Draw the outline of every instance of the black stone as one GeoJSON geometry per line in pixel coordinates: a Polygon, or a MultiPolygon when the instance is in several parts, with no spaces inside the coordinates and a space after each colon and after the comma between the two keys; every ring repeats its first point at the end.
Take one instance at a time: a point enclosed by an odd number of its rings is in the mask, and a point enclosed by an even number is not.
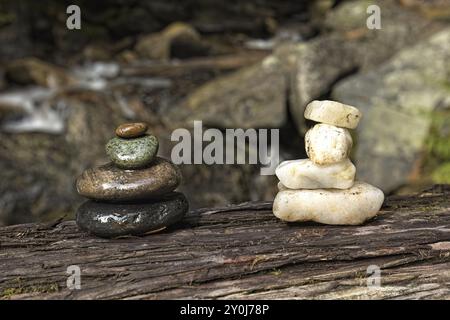
{"type": "Polygon", "coordinates": [[[189,206],[187,199],[182,193],[173,192],[163,196],[158,199],[147,202],[121,204],[98,202],[91,200],[85,202],[78,208],[76,220],[78,226],[82,230],[100,237],[109,238],[131,235],[137,236],[166,227],[181,220],[188,210],[189,206]]]}

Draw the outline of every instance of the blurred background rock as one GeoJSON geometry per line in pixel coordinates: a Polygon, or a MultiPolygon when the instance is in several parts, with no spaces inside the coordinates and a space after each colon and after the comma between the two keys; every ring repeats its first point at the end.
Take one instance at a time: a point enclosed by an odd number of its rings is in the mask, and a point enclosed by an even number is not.
{"type": "MultiPolygon", "coordinates": [[[[333,99],[359,107],[365,115],[354,137],[356,145],[352,157],[358,168],[359,177],[381,188],[387,193],[410,193],[434,183],[450,183],[450,2],[446,0],[348,1],[328,0],[306,1],[154,0],[146,2],[131,0],[94,1],[24,1],[2,0],[0,4],[0,225],[55,219],[65,214],[71,218],[75,207],[83,200],[75,193],[74,180],[84,169],[108,161],[103,148],[119,123],[127,121],[146,121],[161,141],[161,156],[169,157],[173,144],[170,139],[171,130],[181,127],[192,128],[192,120],[203,120],[205,127],[230,128],[280,128],[281,160],[304,157],[303,136],[310,124],[304,121],[303,112],[307,103],[314,99],[333,99]],[[381,7],[381,31],[366,28],[367,8],[372,3],[381,7]],[[66,8],[74,3],[81,7],[81,30],[68,30],[66,8]]],[[[274,198],[276,183],[274,176],[261,176],[257,165],[181,165],[185,183],[180,188],[188,195],[192,208],[274,198]]]]}

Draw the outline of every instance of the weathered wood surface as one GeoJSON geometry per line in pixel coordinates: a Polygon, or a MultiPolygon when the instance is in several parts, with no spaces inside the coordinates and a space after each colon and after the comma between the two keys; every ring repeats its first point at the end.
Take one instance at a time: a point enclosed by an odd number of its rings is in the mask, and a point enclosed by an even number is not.
{"type": "Polygon", "coordinates": [[[387,199],[379,216],[363,226],[327,226],[310,223],[288,225],[276,219],[271,212],[271,203],[257,203],[192,212],[180,225],[165,232],[144,237],[109,240],[98,239],[79,232],[73,221],[50,224],[31,224],[0,228],[0,297],[5,298],[66,298],[70,299],[115,298],[141,299],[180,298],[261,298],[265,299],[300,298],[310,299],[357,298],[450,298],[450,186],[437,186],[419,195],[391,197],[387,199]],[[77,264],[81,269],[81,290],[66,289],[66,267],[77,264]],[[381,287],[367,287],[367,269],[370,264],[381,267],[381,287]]]}

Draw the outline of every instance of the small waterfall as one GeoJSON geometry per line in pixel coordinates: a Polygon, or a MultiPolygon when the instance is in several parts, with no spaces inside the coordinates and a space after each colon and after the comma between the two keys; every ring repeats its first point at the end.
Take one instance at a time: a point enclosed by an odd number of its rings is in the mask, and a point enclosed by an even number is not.
{"type": "Polygon", "coordinates": [[[43,132],[51,134],[59,134],[63,132],[64,128],[64,116],[66,108],[65,104],[61,101],[56,102],[53,106],[51,98],[55,95],[56,90],[40,87],[30,87],[10,92],[0,94],[0,104],[8,105],[10,107],[21,109],[25,115],[22,118],[5,122],[0,127],[2,131],[13,133],[26,132],[43,132]]]}

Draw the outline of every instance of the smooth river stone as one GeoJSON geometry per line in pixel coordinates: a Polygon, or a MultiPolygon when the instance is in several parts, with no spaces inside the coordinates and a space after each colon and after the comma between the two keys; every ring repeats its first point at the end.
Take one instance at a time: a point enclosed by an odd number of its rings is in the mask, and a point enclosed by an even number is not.
{"type": "Polygon", "coordinates": [[[315,164],[324,165],[340,162],[348,158],[353,143],[351,135],[347,129],[341,128],[326,124],[317,124],[305,133],[305,148],[308,156],[315,164]]]}
{"type": "Polygon", "coordinates": [[[87,169],[77,180],[76,185],[78,193],[83,196],[91,199],[105,201],[126,201],[147,199],[158,197],[175,189],[181,181],[181,175],[177,167],[165,159],[157,157],[151,166],[147,168],[138,170],[123,170],[116,167],[111,163],[95,168],[87,169]]]}
{"type": "Polygon", "coordinates": [[[111,238],[130,235],[136,236],[160,230],[179,221],[183,218],[189,207],[188,201],[184,195],[176,192],[172,192],[152,202],[146,202],[131,204],[118,204],[97,202],[90,200],[84,203],[78,208],[76,222],[80,229],[100,237],[111,238]]]}
{"type": "Polygon", "coordinates": [[[273,206],[273,212],[276,217],[287,222],[314,221],[319,223],[335,225],[358,225],[375,216],[382,206],[384,199],[384,195],[381,190],[369,184],[356,180],[352,188],[344,190],[335,189],[293,190],[286,190],[278,192],[275,198],[273,206]]]}
{"type": "Polygon", "coordinates": [[[145,135],[144,136],[132,139],[127,139],[116,137],[112,138],[106,145],[106,152],[114,164],[123,169],[134,169],[143,168],[149,165],[153,160],[157,154],[159,145],[158,140],[154,135],[145,135]]]}
{"type": "Polygon", "coordinates": [[[321,101],[315,100],[308,104],[305,110],[304,114],[304,118],[318,122],[346,128],[352,129],[356,128],[359,122],[362,117],[362,113],[356,108],[352,106],[333,101],[327,100],[321,101]]]}
{"type": "Polygon", "coordinates": [[[282,185],[290,189],[310,189],[327,188],[348,189],[354,184],[354,180],[356,169],[350,160],[346,159],[340,162],[328,165],[317,165],[309,159],[301,159],[299,160],[292,160],[283,162],[277,167],[275,172],[282,185]]]}
{"type": "Polygon", "coordinates": [[[116,128],[115,132],[118,137],[125,138],[135,138],[144,135],[148,129],[148,125],[146,123],[140,122],[136,122],[138,123],[128,123],[122,124],[116,128]]]}

